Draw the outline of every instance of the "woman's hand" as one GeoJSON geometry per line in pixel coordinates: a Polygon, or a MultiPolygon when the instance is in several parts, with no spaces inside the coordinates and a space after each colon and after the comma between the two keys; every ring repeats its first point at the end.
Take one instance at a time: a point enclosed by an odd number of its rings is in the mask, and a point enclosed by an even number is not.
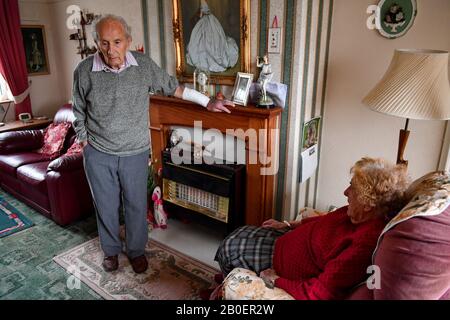
{"type": "Polygon", "coordinates": [[[287,228],[288,226],[286,223],[278,221],[273,219],[269,219],[269,220],[264,221],[262,225],[263,228],[273,228],[271,229],[279,230],[287,228]]]}
{"type": "Polygon", "coordinates": [[[279,277],[273,269],[267,269],[260,272],[259,277],[263,279],[263,280],[269,287],[273,288],[274,286],[275,280],[279,277]]]}

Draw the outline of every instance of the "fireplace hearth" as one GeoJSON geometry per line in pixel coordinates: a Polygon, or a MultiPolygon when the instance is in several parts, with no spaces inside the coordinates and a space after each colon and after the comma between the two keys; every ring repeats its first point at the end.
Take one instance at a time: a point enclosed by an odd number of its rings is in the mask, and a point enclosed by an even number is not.
{"type": "Polygon", "coordinates": [[[241,224],[260,225],[264,220],[275,217],[275,203],[277,174],[276,170],[270,174],[263,174],[265,168],[278,166],[279,136],[272,134],[279,129],[282,109],[278,107],[270,109],[262,109],[252,106],[242,107],[238,106],[231,109],[231,114],[207,112],[204,108],[189,102],[179,99],[156,96],[152,96],[150,108],[150,130],[152,145],[152,161],[156,170],[162,168],[164,181],[162,187],[166,202],[171,205],[194,211],[213,220],[227,224],[230,228],[241,224]],[[188,127],[193,128],[196,121],[201,121],[204,130],[215,129],[226,135],[230,129],[236,131],[236,138],[245,142],[246,159],[245,165],[214,164],[184,165],[173,163],[167,153],[166,147],[174,126],[188,127]],[[257,144],[249,143],[250,138],[245,134],[250,131],[257,132],[257,144]],[[248,159],[258,159],[256,164],[248,159]],[[242,201],[235,200],[240,197],[242,201]]]}
{"type": "MultiPolygon", "coordinates": [[[[163,151],[162,179],[163,177],[163,198],[166,204],[168,202],[177,207],[178,211],[182,208],[187,209],[191,212],[196,213],[217,221],[226,225],[226,229],[228,233],[232,231],[237,227],[244,224],[245,200],[242,193],[245,189],[245,165],[229,164],[208,164],[203,162],[196,164],[177,164],[172,161],[171,152],[170,148],[163,151]]],[[[174,207],[168,206],[168,211],[174,207]]]]}

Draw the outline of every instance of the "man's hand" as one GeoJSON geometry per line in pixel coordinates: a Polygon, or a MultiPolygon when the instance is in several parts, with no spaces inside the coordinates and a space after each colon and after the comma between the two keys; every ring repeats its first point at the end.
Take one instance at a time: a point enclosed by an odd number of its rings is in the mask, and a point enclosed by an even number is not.
{"type": "Polygon", "coordinates": [[[208,111],[215,112],[222,112],[231,113],[229,109],[225,106],[233,107],[235,106],[233,102],[226,100],[216,99],[212,98],[208,98],[207,96],[196,91],[182,86],[178,86],[175,91],[174,96],[178,98],[196,103],[206,107],[208,111]]]}
{"type": "Polygon", "coordinates": [[[231,113],[230,110],[225,106],[233,107],[236,105],[232,102],[227,100],[220,100],[212,98],[208,104],[207,106],[207,110],[213,112],[222,112],[231,113]]]}

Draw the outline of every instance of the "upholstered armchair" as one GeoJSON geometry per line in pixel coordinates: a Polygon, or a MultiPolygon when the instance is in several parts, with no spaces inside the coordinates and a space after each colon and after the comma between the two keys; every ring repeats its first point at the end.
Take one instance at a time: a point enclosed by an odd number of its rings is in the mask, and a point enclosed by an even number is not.
{"type": "MultiPolygon", "coordinates": [[[[369,289],[365,281],[348,293],[347,299],[356,300],[427,300],[450,299],[450,174],[445,172],[432,172],[413,182],[409,188],[407,194],[409,202],[386,226],[379,238],[377,246],[373,254],[372,264],[380,268],[379,287],[369,289]]],[[[267,287],[262,279],[251,271],[237,268],[232,271],[224,281],[221,295],[226,299],[272,299],[276,300],[287,299],[294,299],[288,293],[279,288],[272,289],[267,287]]]]}
{"type": "MultiPolygon", "coordinates": [[[[43,147],[45,130],[29,130],[10,132],[0,134],[0,186],[10,194],[34,208],[47,217],[53,220],[60,225],[67,225],[94,212],[90,191],[84,171],[82,153],[65,154],[75,140],[75,133],[71,125],[64,139],[64,144],[57,156],[44,154],[38,151],[43,147]]],[[[63,105],[56,114],[53,123],[73,123],[74,117],[71,105],[63,105]]]]}

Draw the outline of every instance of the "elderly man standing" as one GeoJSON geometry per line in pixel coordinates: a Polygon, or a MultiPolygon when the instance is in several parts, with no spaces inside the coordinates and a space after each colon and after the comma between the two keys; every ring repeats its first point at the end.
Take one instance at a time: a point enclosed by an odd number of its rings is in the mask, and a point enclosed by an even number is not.
{"type": "Polygon", "coordinates": [[[147,271],[148,265],[144,252],[148,239],[148,231],[146,219],[148,162],[150,143],[148,131],[149,91],[161,93],[197,103],[214,112],[231,112],[225,107],[234,105],[230,102],[211,99],[193,90],[180,86],[175,78],[170,76],[157,66],[155,62],[144,54],[129,51],[132,40],[129,27],[123,18],[112,15],[104,15],[94,23],[94,36],[99,52],[83,60],[74,71],[73,94],[73,107],[76,119],[74,125],[77,136],[83,147],[85,171],[87,176],[96,208],[98,228],[101,245],[104,254],[103,267],[108,273],[118,269],[118,255],[122,250],[119,234],[119,207],[123,198],[126,232],[126,253],[135,272],[140,273],[147,271]]]}

